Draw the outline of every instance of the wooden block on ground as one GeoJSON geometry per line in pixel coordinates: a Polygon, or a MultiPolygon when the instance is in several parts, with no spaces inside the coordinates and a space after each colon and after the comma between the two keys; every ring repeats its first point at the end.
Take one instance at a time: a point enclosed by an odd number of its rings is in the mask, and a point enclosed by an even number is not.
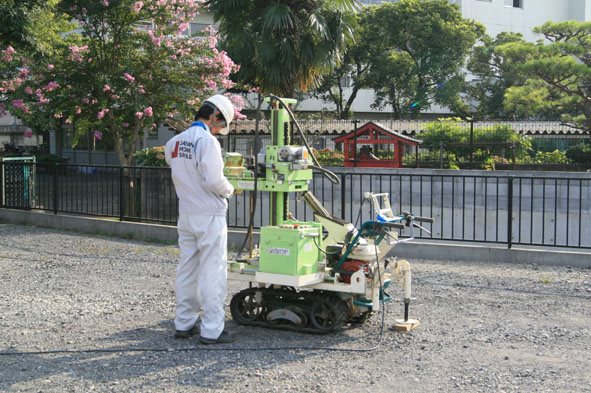
{"type": "Polygon", "coordinates": [[[392,326],[392,330],[397,331],[404,331],[404,332],[416,329],[420,324],[420,321],[414,319],[410,319],[406,321],[402,320],[396,320],[394,325],[392,326]]]}

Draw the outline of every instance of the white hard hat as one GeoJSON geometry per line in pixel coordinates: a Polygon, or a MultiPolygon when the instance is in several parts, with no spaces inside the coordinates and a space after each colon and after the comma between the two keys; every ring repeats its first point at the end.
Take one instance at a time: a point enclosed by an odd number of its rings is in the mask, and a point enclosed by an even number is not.
{"type": "Polygon", "coordinates": [[[230,99],[223,95],[217,94],[205,100],[206,104],[207,103],[213,104],[220,112],[223,116],[228,126],[218,132],[222,135],[227,135],[229,132],[229,124],[233,121],[234,115],[234,107],[230,99]]]}

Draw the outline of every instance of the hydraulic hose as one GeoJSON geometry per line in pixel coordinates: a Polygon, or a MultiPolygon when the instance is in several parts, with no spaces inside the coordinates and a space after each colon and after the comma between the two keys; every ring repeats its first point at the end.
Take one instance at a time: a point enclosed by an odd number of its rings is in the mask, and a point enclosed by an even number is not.
{"type": "Polygon", "coordinates": [[[243,242],[238,251],[236,256],[236,260],[240,259],[246,245],[246,243],[253,233],[254,225],[254,216],[256,211],[257,195],[257,188],[258,161],[259,139],[260,113],[261,106],[263,101],[258,95],[259,101],[257,109],[257,113],[255,125],[254,152],[255,159],[254,162],[254,169],[253,173],[254,183],[254,189],[252,193],[252,197],[253,205],[249,217],[249,222],[247,232],[243,242]]]}

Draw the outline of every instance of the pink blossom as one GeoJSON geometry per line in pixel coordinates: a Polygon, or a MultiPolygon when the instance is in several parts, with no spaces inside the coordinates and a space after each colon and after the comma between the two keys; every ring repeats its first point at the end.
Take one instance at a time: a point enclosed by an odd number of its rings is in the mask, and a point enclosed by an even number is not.
{"type": "Polygon", "coordinates": [[[102,0],[102,2],[103,6],[108,7],[109,5],[109,0],[102,0]]]}
{"type": "Polygon", "coordinates": [[[97,113],[97,119],[102,120],[105,116],[109,111],[109,109],[107,108],[105,108],[103,109],[97,113]]]}
{"type": "Polygon", "coordinates": [[[30,74],[30,70],[27,68],[23,68],[20,70],[19,77],[21,78],[25,78],[30,74]]]}
{"type": "Polygon", "coordinates": [[[33,95],[34,93],[31,87],[27,86],[28,87],[25,87],[24,91],[26,94],[33,95]]]}
{"type": "Polygon", "coordinates": [[[13,47],[9,45],[3,52],[2,56],[2,60],[9,62],[13,60],[12,54],[16,53],[16,52],[13,47]]]}
{"type": "Polygon", "coordinates": [[[107,84],[105,84],[103,88],[103,92],[107,92],[111,90],[110,86],[107,84]]]}
{"type": "Polygon", "coordinates": [[[159,37],[155,36],[155,35],[153,30],[148,30],[148,35],[150,38],[154,46],[160,46],[161,44],[162,39],[162,35],[158,36],[159,37]]]}
{"type": "Polygon", "coordinates": [[[218,40],[216,35],[214,34],[210,34],[208,37],[208,45],[210,49],[216,48],[218,40]]]}
{"type": "Polygon", "coordinates": [[[217,87],[217,83],[214,81],[210,80],[206,82],[207,87],[210,89],[216,89],[217,87]]]}
{"type": "Polygon", "coordinates": [[[76,106],[75,109],[75,114],[78,115],[81,113],[81,108],[78,106],[76,106]]]}
{"type": "Polygon", "coordinates": [[[33,131],[29,128],[27,128],[24,132],[23,134],[25,136],[23,137],[30,138],[33,136],[33,131]]]}
{"type": "Polygon", "coordinates": [[[55,90],[59,88],[60,86],[59,84],[53,81],[50,81],[43,89],[48,92],[54,91],[55,90]]]}
{"type": "Polygon", "coordinates": [[[58,112],[54,114],[54,118],[59,119],[63,117],[63,116],[62,112],[58,112]]]}
{"type": "Polygon", "coordinates": [[[185,32],[189,28],[189,24],[185,22],[184,22],[179,25],[178,32],[181,34],[185,32]]]}
{"type": "Polygon", "coordinates": [[[48,64],[47,68],[49,69],[47,70],[51,70],[50,71],[54,69],[54,65],[52,64],[48,64]]]}
{"type": "Polygon", "coordinates": [[[133,11],[135,12],[139,12],[141,10],[144,5],[143,1],[136,1],[133,6],[133,11]]]}
{"type": "Polygon", "coordinates": [[[93,133],[93,138],[97,140],[101,140],[102,138],[102,132],[98,131],[99,130],[94,130],[93,133]]]}
{"type": "Polygon", "coordinates": [[[64,123],[67,124],[72,124],[72,120],[69,118],[68,118],[64,120],[64,123]]]}
{"type": "Polygon", "coordinates": [[[125,79],[129,82],[134,82],[135,80],[135,78],[127,72],[123,74],[124,79],[125,79]]]}
{"type": "Polygon", "coordinates": [[[30,113],[30,109],[29,108],[24,102],[22,99],[16,99],[11,102],[13,107],[26,113],[30,113]]]}
{"type": "Polygon", "coordinates": [[[143,115],[144,113],[145,117],[152,117],[153,115],[153,110],[151,106],[149,106],[143,110],[143,115]]]}
{"type": "Polygon", "coordinates": [[[122,126],[125,128],[128,128],[129,127],[129,123],[124,122],[123,124],[122,122],[122,126]]]}
{"type": "Polygon", "coordinates": [[[138,90],[139,93],[141,94],[145,94],[145,90],[143,85],[139,85],[138,90]]]}
{"type": "Polygon", "coordinates": [[[143,115],[144,115],[143,112],[137,112],[136,111],[135,116],[138,119],[142,119],[143,115]]]}
{"type": "Polygon", "coordinates": [[[232,95],[228,97],[233,104],[235,112],[235,119],[240,120],[246,119],[246,116],[241,113],[241,111],[245,106],[245,101],[243,97],[239,95],[232,95]]]}
{"type": "Polygon", "coordinates": [[[82,55],[88,50],[88,46],[87,45],[81,46],[77,46],[73,45],[69,47],[70,53],[70,57],[69,55],[70,60],[80,63],[84,60],[83,59],[82,55]]]}

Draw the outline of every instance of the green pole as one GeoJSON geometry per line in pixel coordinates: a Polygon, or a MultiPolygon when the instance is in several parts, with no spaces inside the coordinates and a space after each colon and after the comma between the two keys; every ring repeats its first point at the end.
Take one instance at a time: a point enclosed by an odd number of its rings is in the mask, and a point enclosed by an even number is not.
{"type": "MultiPolygon", "coordinates": [[[[290,145],[290,130],[291,126],[290,117],[288,111],[284,108],[280,102],[267,98],[271,105],[271,144],[274,146],[283,146],[290,145]]],[[[289,200],[286,192],[271,192],[270,199],[270,224],[275,226],[282,225],[287,218],[289,200]]],[[[281,99],[287,104],[294,104],[298,101],[294,99],[281,99]]]]}

